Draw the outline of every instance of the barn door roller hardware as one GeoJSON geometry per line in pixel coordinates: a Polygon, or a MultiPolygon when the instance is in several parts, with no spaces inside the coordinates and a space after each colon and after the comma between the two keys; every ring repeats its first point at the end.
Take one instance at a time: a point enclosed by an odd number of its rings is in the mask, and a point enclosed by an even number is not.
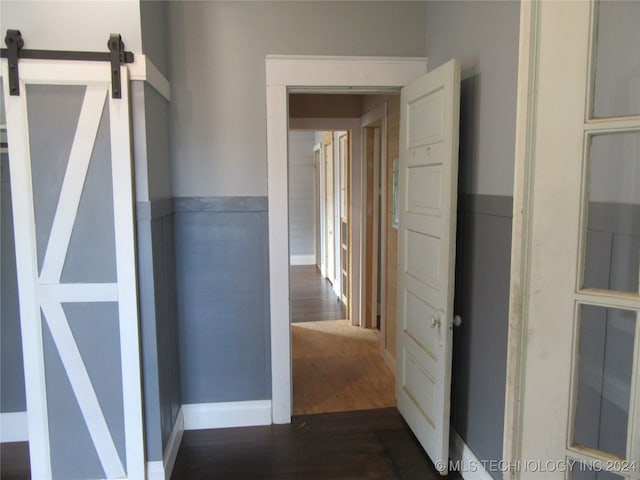
{"type": "Polygon", "coordinates": [[[133,63],[135,54],[124,50],[124,44],[119,34],[111,34],[107,43],[109,52],[94,52],[47,50],[35,50],[23,49],[24,41],[19,30],[8,29],[5,39],[6,48],[0,49],[0,58],[8,58],[9,74],[9,85],[10,95],[20,96],[18,59],[37,59],[60,60],[89,61],[99,61],[110,62],[111,66],[112,88],[112,98],[121,98],[120,68],[122,64],[133,63]]]}

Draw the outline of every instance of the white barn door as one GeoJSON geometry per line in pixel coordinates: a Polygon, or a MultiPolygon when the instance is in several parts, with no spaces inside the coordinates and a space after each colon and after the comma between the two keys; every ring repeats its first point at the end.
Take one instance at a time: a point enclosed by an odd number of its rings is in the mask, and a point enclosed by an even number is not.
{"type": "Polygon", "coordinates": [[[20,96],[9,96],[7,68],[4,61],[4,97],[6,110],[15,238],[32,478],[145,478],[134,225],[128,79],[127,67],[121,68],[122,98],[112,99],[109,63],[32,61],[24,60],[20,62],[20,96]]]}
{"type": "Polygon", "coordinates": [[[401,96],[400,152],[399,177],[399,250],[396,396],[398,408],[438,470],[444,475],[448,472],[449,425],[456,225],[460,74],[458,61],[453,60],[402,88],[401,96]]]}

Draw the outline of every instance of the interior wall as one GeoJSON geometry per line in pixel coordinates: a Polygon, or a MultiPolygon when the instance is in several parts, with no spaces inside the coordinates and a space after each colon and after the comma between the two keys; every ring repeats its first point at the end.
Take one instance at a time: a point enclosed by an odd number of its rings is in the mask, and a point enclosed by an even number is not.
{"type": "Polygon", "coordinates": [[[172,122],[174,170],[174,191],[176,196],[267,196],[265,55],[270,54],[420,56],[425,54],[426,23],[426,6],[424,2],[387,1],[301,2],[293,1],[271,2],[170,2],[172,105],[172,122]]]}
{"type": "Polygon", "coordinates": [[[8,29],[19,29],[25,41],[24,49],[107,51],[107,41],[111,33],[120,33],[126,50],[141,54],[142,48],[140,2],[136,0],[123,0],[116,3],[108,0],[90,0],[86,1],[60,0],[53,1],[43,0],[24,1],[18,0],[3,0],[0,4],[0,31],[4,32],[8,29]]]}
{"type": "MultiPolygon", "coordinates": [[[[270,346],[268,284],[267,180],[265,56],[271,54],[424,56],[426,35],[425,2],[296,2],[170,2],[169,9],[171,42],[169,63],[172,86],[171,119],[173,191],[177,202],[186,202],[190,208],[176,216],[176,245],[183,401],[197,403],[270,399],[270,346]],[[260,202],[260,212],[235,208],[250,205],[260,202]],[[225,212],[210,211],[207,205],[225,205],[225,212]],[[238,286],[238,290],[227,292],[226,285],[238,286]]],[[[288,241],[287,232],[282,232],[282,242],[288,241]]]]}
{"type": "Polygon", "coordinates": [[[455,56],[460,59],[462,75],[461,94],[456,278],[455,293],[455,313],[462,315],[462,326],[454,331],[454,357],[452,388],[452,426],[479,459],[497,460],[502,458],[502,451],[508,315],[509,276],[510,258],[519,26],[519,3],[514,1],[496,2],[479,2],[469,1],[449,2],[429,1],[427,7],[427,52],[431,71],[455,56]]]}
{"type": "Polygon", "coordinates": [[[314,264],[314,255],[315,251],[314,234],[316,229],[314,223],[314,180],[313,149],[315,144],[314,131],[299,131],[289,130],[289,174],[288,178],[289,186],[289,249],[292,260],[297,262],[306,261],[310,264],[314,264]]]}
{"type": "Polygon", "coordinates": [[[168,18],[169,2],[161,0],[145,0],[139,2],[141,23],[142,49],[147,57],[151,60],[155,67],[166,77],[168,77],[168,54],[170,38],[167,34],[168,28],[168,18]]]}

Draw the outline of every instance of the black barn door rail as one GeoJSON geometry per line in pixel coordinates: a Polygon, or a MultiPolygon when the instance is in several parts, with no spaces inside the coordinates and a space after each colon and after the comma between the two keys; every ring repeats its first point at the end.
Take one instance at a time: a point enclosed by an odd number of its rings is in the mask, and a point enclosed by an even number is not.
{"type": "Polygon", "coordinates": [[[8,29],[5,39],[6,48],[0,49],[0,58],[8,58],[9,74],[9,84],[10,96],[20,96],[19,77],[19,59],[38,59],[84,61],[102,61],[111,63],[112,89],[112,98],[121,98],[121,91],[120,70],[121,64],[134,63],[134,53],[124,50],[124,44],[119,34],[111,34],[108,41],[108,52],[93,52],[50,50],[35,50],[23,49],[24,41],[19,30],[8,29]]]}

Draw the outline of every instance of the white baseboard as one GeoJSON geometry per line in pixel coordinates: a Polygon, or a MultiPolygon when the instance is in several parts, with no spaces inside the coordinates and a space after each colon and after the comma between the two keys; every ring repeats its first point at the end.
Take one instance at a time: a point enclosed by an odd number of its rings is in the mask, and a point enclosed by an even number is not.
{"type": "Polygon", "coordinates": [[[147,480],[170,480],[171,475],[173,470],[184,430],[184,415],[181,407],[178,414],[173,428],[165,448],[162,461],[153,461],[147,462],[147,480]]]}
{"type": "Polygon", "coordinates": [[[18,412],[0,413],[0,443],[28,441],[28,430],[27,411],[22,412],[18,412]]]}
{"type": "Polygon", "coordinates": [[[484,465],[469,448],[455,430],[450,429],[450,458],[453,463],[459,466],[458,471],[465,480],[493,480],[493,477],[485,470],[484,465]]]}
{"type": "Polygon", "coordinates": [[[271,400],[259,400],[255,401],[227,402],[214,403],[192,404],[186,404],[182,406],[184,417],[184,430],[190,430],[267,425],[272,424],[271,400]]]}
{"type": "Polygon", "coordinates": [[[291,255],[290,258],[290,265],[314,265],[316,264],[316,260],[315,255],[311,254],[313,255],[291,255]]]}

